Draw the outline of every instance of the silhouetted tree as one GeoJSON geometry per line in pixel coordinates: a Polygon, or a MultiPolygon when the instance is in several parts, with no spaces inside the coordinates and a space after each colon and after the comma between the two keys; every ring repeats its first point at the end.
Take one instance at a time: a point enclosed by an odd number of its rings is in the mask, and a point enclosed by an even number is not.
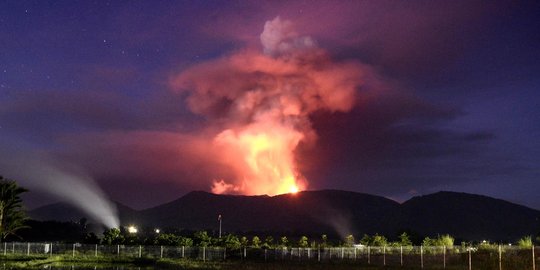
{"type": "Polygon", "coordinates": [[[121,229],[115,228],[110,228],[112,229],[105,230],[103,234],[103,237],[100,243],[109,245],[114,244],[123,244],[123,243],[125,239],[120,230],[121,229]]]}
{"type": "Polygon", "coordinates": [[[386,246],[388,245],[388,241],[386,237],[378,234],[376,234],[372,237],[371,246],[386,246]]]}
{"type": "Polygon", "coordinates": [[[423,241],[422,240],[422,245],[425,246],[435,246],[436,239],[433,239],[429,237],[425,237],[423,241]]]}
{"type": "Polygon", "coordinates": [[[422,245],[425,246],[443,246],[452,247],[454,244],[454,238],[451,236],[447,234],[435,238],[431,238],[427,237],[423,240],[422,245]]]}
{"type": "Polygon", "coordinates": [[[324,248],[330,245],[328,243],[328,238],[326,234],[323,234],[321,237],[321,242],[322,240],[320,247],[322,248],[324,248]]]}
{"type": "Polygon", "coordinates": [[[452,247],[454,244],[454,238],[448,234],[446,234],[438,237],[436,242],[437,246],[443,246],[452,247]]]}
{"type": "Polygon", "coordinates": [[[288,240],[286,236],[282,236],[280,239],[279,246],[282,247],[287,247],[289,241],[288,240]]]}
{"type": "Polygon", "coordinates": [[[158,245],[175,246],[179,245],[179,236],[172,234],[165,233],[161,233],[155,238],[154,243],[154,244],[158,245]]]}
{"type": "Polygon", "coordinates": [[[372,241],[372,239],[368,234],[364,234],[360,241],[360,244],[367,246],[371,245],[372,241]]]}
{"type": "Polygon", "coordinates": [[[193,246],[193,239],[189,238],[190,237],[186,237],[180,236],[178,240],[178,246],[184,246],[188,247],[193,246]]]}
{"type": "Polygon", "coordinates": [[[302,248],[304,248],[308,247],[308,240],[307,236],[301,236],[300,240],[299,238],[298,246],[302,248]]]}
{"type": "Polygon", "coordinates": [[[252,246],[255,248],[259,248],[260,246],[261,241],[259,237],[258,236],[254,236],[252,239],[252,246]]]}
{"type": "Polygon", "coordinates": [[[519,247],[524,248],[531,248],[533,245],[532,241],[532,237],[531,236],[527,236],[520,239],[519,239],[517,243],[519,247]]]}
{"type": "Polygon", "coordinates": [[[98,244],[100,241],[98,237],[95,233],[91,232],[85,235],[83,242],[86,244],[98,244]]]}
{"type": "Polygon", "coordinates": [[[194,234],[194,236],[197,246],[203,247],[210,246],[210,245],[212,242],[212,238],[210,237],[206,231],[199,231],[194,234]]]}
{"type": "Polygon", "coordinates": [[[352,247],[354,245],[355,241],[355,240],[353,235],[347,235],[345,239],[344,246],[348,247],[352,247]]]}
{"type": "Polygon", "coordinates": [[[409,235],[405,232],[404,232],[400,235],[399,236],[399,242],[398,242],[400,246],[412,246],[412,241],[410,239],[409,235]]]}
{"type": "Polygon", "coordinates": [[[266,249],[273,247],[273,243],[274,239],[272,236],[267,236],[265,239],[264,243],[263,244],[263,248],[268,248],[266,249]]]}
{"type": "Polygon", "coordinates": [[[26,215],[22,208],[22,200],[20,197],[22,193],[29,191],[26,189],[18,186],[15,181],[4,178],[0,175],[0,235],[2,240],[11,235],[15,235],[16,231],[26,227],[25,222],[27,219],[26,215]]]}
{"type": "Polygon", "coordinates": [[[230,234],[229,234],[225,236],[224,241],[224,245],[227,249],[236,250],[240,248],[241,247],[241,243],[239,239],[236,235],[230,234]]]}
{"type": "Polygon", "coordinates": [[[248,237],[242,236],[240,239],[241,246],[243,247],[247,247],[249,243],[249,242],[247,238],[248,237]]]}

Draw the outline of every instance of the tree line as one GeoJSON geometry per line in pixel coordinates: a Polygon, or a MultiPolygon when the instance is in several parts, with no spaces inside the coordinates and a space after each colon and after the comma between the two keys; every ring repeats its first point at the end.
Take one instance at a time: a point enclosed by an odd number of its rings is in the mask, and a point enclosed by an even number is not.
{"type": "MultiPolygon", "coordinates": [[[[295,237],[291,238],[284,236],[276,238],[272,236],[261,237],[256,235],[252,236],[244,236],[233,234],[227,234],[220,238],[211,235],[206,231],[197,231],[188,236],[171,233],[130,233],[128,229],[122,227],[109,229],[104,232],[102,239],[93,234],[88,234],[85,243],[111,245],[117,244],[138,245],[148,245],[179,246],[189,247],[193,246],[202,247],[224,247],[228,249],[251,248],[271,249],[280,248],[317,248],[366,246],[377,247],[411,247],[414,245],[408,233],[404,232],[399,235],[395,241],[389,241],[387,237],[378,234],[372,235],[364,234],[362,238],[357,241],[353,235],[349,235],[340,240],[335,240],[331,241],[326,234],[311,239],[306,236],[295,237]]],[[[454,237],[448,234],[444,234],[436,237],[426,237],[418,244],[427,247],[451,247],[456,244],[454,237]]],[[[516,241],[517,246],[524,248],[529,248],[533,246],[534,242],[530,235],[516,241]]],[[[474,245],[480,248],[492,248],[498,245],[497,243],[491,243],[487,241],[483,241],[474,245]]],[[[461,242],[460,246],[470,246],[474,243],[468,242],[461,242]]]]}

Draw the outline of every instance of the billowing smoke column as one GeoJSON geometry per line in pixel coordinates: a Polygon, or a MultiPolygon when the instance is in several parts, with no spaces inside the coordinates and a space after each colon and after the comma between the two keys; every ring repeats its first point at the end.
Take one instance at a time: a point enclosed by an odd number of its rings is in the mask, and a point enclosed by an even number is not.
{"type": "Polygon", "coordinates": [[[116,207],[110,203],[106,196],[90,177],[81,172],[78,172],[74,169],[65,168],[60,169],[61,166],[53,163],[51,157],[35,152],[25,152],[24,150],[0,145],[0,149],[2,153],[0,156],[0,168],[5,177],[15,179],[22,185],[32,190],[37,189],[59,197],[76,206],[87,213],[90,218],[99,222],[109,228],[115,228],[119,227],[119,219],[116,212],[116,207]]]}
{"type": "Polygon", "coordinates": [[[292,28],[292,23],[278,17],[271,21],[267,21],[260,38],[264,52],[244,50],[214,61],[199,64],[184,71],[173,80],[173,85],[177,90],[189,92],[187,102],[193,112],[206,116],[213,124],[221,127],[212,140],[212,153],[222,164],[231,168],[234,175],[228,179],[217,175],[211,189],[215,193],[266,194],[270,195],[293,192],[305,189],[308,183],[295,166],[295,150],[300,143],[312,143],[316,137],[308,116],[317,110],[340,111],[348,111],[354,106],[356,89],[362,85],[363,67],[355,62],[333,62],[325,51],[317,47],[315,41],[308,37],[299,36],[292,28]]]}

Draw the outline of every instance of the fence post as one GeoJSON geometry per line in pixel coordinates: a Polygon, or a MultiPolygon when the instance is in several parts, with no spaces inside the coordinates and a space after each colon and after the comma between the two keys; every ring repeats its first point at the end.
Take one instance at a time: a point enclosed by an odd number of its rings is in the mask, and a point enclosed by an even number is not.
{"type": "Polygon", "coordinates": [[[183,259],[185,255],[184,250],[184,246],[182,246],[182,257],[183,259]]]}
{"type": "Polygon", "coordinates": [[[223,259],[226,260],[226,248],[225,246],[224,251],[223,259]]]}
{"type": "Polygon", "coordinates": [[[72,257],[75,257],[75,243],[73,243],[72,250],[72,257]]]}
{"type": "Polygon", "coordinates": [[[247,257],[246,247],[244,247],[244,252],[243,256],[244,254],[244,259],[248,258],[247,257]]]}
{"type": "Polygon", "coordinates": [[[370,246],[368,246],[367,249],[367,259],[369,265],[370,263],[370,246]]]}
{"type": "Polygon", "coordinates": [[[499,257],[498,255],[499,263],[499,270],[502,270],[502,248],[500,244],[498,247],[498,253],[499,257]]]}
{"type": "Polygon", "coordinates": [[[161,244],[160,249],[160,258],[163,258],[163,247],[161,244]]]}
{"type": "Polygon", "coordinates": [[[447,268],[446,267],[446,247],[444,244],[443,249],[443,269],[447,268]]]}
{"type": "Polygon", "coordinates": [[[142,252],[142,247],[143,246],[139,245],[139,255],[138,253],[139,256],[137,257],[141,258],[142,252]]]}
{"type": "Polygon", "coordinates": [[[354,247],[354,258],[355,262],[357,258],[357,249],[358,248],[354,247]]]}
{"type": "Polygon", "coordinates": [[[473,269],[472,268],[471,252],[471,247],[469,247],[468,252],[469,266],[469,270],[473,269]]]}
{"type": "Polygon", "coordinates": [[[4,257],[6,255],[7,249],[7,242],[4,242],[4,257]]]}
{"type": "Polygon", "coordinates": [[[423,245],[421,245],[420,248],[421,265],[421,269],[425,268],[424,267],[423,256],[423,245]]]}
{"type": "Polygon", "coordinates": [[[310,249],[312,248],[308,248],[307,250],[308,260],[312,259],[311,258],[310,249]]]}
{"type": "Polygon", "coordinates": [[[403,246],[400,246],[400,265],[403,266],[403,246]]]}
{"type": "Polygon", "coordinates": [[[318,262],[322,261],[321,260],[321,250],[319,245],[318,250],[318,262]]]}
{"type": "Polygon", "coordinates": [[[31,254],[30,253],[30,244],[28,241],[27,246],[27,255],[31,254]]]}
{"type": "Polygon", "coordinates": [[[96,244],[95,247],[95,257],[97,257],[98,253],[98,244],[96,244]]]}
{"type": "Polygon", "coordinates": [[[267,260],[267,250],[265,247],[264,252],[264,256],[266,262],[267,260]]]}
{"type": "Polygon", "coordinates": [[[206,252],[204,245],[203,248],[203,263],[206,259],[206,255],[205,252],[206,254],[205,250],[206,252]]]}
{"type": "Polygon", "coordinates": [[[532,269],[534,270],[536,269],[535,264],[535,247],[533,244],[532,249],[532,260],[533,258],[532,265],[532,269]]]}
{"type": "Polygon", "coordinates": [[[118,243],[117,248],[117,254],[119,257],[120,253],[120,248],[118,243]]]}
{"type": "Polygon", "coordinates": [[[383,266],[386,266],[386,246],[383,246],[383,266]]]}

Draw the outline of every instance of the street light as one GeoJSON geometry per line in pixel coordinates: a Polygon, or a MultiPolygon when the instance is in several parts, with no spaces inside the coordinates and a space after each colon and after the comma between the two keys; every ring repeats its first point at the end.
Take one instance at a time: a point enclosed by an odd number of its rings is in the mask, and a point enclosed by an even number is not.
{"type": "Polygon", "coordinates": [[[160,233],[160,229],[158,228],[156,228],[155,231],[156,234],[159,234],[160,233]]]}
{"type": "Polygon", "coordinates": [[[138,229],[134,226],[132,225],[128,227],[128,232],[132,234],[136,234],[138,231],[138,229]]]}

